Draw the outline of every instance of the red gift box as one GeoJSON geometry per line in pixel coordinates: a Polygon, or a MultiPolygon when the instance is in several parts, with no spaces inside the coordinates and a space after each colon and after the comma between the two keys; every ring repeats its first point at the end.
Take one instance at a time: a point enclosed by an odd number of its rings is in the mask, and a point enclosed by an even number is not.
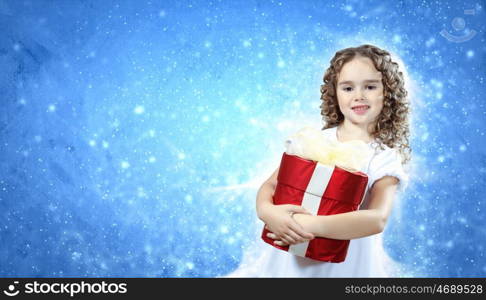
{"type": "MultiPolygon", "coordinates": [[[[337,166],[328,166],[293,155],[283,154],[277,180],[278,182],[273,197],[274,205],[289,204],[302,206],[313,215],[330,215],[354,211],[358,209],[366,193],[368,180],[367,175],[361,172],[351,172],[337,166]]],[[[274,240],[267,237],[268,230],[264,228],[262,238],[265,242],[279,249],[301,256],[321,261],[338,263],[345,260],[350,241],[317,237],[310,241],[289,246],[280,246],[273,244],[274,240]]]]}

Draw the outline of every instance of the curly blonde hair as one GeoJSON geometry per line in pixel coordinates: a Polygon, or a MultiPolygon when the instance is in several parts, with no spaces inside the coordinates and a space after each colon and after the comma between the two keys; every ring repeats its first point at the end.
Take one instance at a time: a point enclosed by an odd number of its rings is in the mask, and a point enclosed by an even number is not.
{"type": "Polygon", "coordinates": [[[384,93],[383,108],[374,125],[370,134],[378,143],[381,149],[384,149],[383,144],[391,148],[397,148],[402,158],[402,164],[407,164],[410,160],[412,151],[409,145],[409,103],[407,97],[408,92],[404,87],[404,81],[403,74],[398,68],[398,64],[392,60],[389,52],[372,45],[365,44],[358,47],[354,47],[343,49],[337,52],[331,60],[329,68],[326,71],[323,78],[324,84],[321,85],[321,114],[325,123],[323,129],[331,128],[337,126],[344,121],[344,116],[339,108],[336,92],[336,88],[338,76],[344,64],[350,61],[356,56],[369,57],[377,70],[382,73],[382,81],[384,88],[384,93]]]}

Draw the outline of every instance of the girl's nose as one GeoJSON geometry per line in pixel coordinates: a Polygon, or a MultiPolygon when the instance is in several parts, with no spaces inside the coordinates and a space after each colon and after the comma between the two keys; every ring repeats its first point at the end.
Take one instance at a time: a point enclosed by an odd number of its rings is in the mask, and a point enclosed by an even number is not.
{"type": "Polygon", "coordinates": [[[361,92],[361,89],[355,89],[354,99],[357,100],[363,100],[364,96],[363,98],[364,94],[362,90],[361,92]]]}

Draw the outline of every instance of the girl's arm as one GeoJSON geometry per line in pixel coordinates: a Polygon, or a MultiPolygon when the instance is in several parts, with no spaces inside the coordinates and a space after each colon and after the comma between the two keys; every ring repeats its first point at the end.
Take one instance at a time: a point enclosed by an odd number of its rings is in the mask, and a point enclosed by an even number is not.
{"type": "Polygon", "coordinates": [[[295,205],[274,205],[272,199],[277,183],[277,179],[279,168],[277,168],[273,174],[262,185],[258,191],[257,195],[256,204],[257,215],[266,225],[267,229],[271,231],[277,239],[287,243],[300,243],[314,238],[314,235],[307,232],[292,218],[291,213],[298,213],[302,215],[310,214],[302,207],[295,205]]]}
{"type": "MultiPolygon", "coordinates": [[[[390,214],[398,182],[397,178],[390,176],[385,176],[374,183],[371,192],[370,204],[368,209],[332,215],[322,216],[316,216],[299,214],[295,214],[293,217],[305,230],[319,237],[323,237],[335,239],[347,240],[359,238],[379,233],[384,230],[387,220],[390,214]]],[[[276,241],[276,245],[287,245],[287,243],[280,241],[276,241]]],[[[273,239],[277,236],[269,236],[273,239]]]]}

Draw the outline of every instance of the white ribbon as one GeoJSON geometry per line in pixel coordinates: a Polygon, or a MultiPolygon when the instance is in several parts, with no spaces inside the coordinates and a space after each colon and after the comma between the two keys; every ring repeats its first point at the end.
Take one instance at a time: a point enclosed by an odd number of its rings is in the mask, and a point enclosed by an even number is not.
{"type": "MultiPolygon", "coordinates": [[[[334,167],[329,166],[317,163],[311,178],[305,191],[301,206],[313,215],[317,215],[318,210],[321,202],[322,197],[324,194],[334,170],[334,167]]],[[[310,241],[308,241],[298,244],[290,245],[288,251],[293,254],[304,257],[306,256],[307,249],[310,241]]],[[[367,192],[368,186],[367,184],[361,203],[367,192]]]]}

